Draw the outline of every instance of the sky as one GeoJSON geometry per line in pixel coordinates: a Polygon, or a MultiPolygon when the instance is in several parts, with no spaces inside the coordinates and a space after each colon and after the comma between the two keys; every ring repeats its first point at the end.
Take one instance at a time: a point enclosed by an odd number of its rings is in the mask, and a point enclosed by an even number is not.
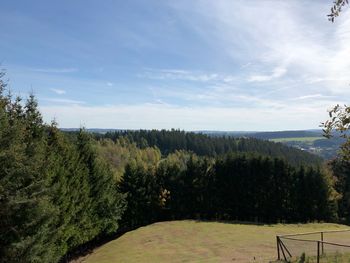
{"type": "Polygon", "coordinates": [[[163,129],[244,131],[258,131],[316,129],[329,117],[327,112],[333,105],[350,102],[350,6],[332,23],[326,19],[333,1],[327,0],[235,0],[176,0],[103,0],[66,0],[54,1],[40,0],[24,1],[2,0],[0,11],[0,66],[6,70],[11,93],[25,97],[32,91],[37,98],[45,121],[56,120],[61,128],[78,128],[163,129]]]}

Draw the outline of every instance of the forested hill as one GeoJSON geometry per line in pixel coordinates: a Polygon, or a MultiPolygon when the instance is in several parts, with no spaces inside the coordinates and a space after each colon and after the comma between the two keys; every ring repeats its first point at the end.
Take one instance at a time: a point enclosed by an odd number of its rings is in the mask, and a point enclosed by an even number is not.
{"type": "Polygon", "coordinates": [[[324,136],[322,130],[302,130],[298,131],[286,131],[266,132],[258,132],[245,135],[248,137],[252,137],[260,139],[264,139],[269,140],[269,139],[286,138],[306,137],[320,137],[324,136]]]}
{"type": "Polygon", "coordinates": [[[195,133],[200,133],[209,135],[213,137],[229,136],[230,137],[250,137],[260,139],[268,140],[281,138],[314,137],[321,137],[323,136],[323,132],[320,128],[319,130],[313,129],[315,130],[301,130],[279,131],[268,131],[264,132],[250,131],[199,131],[195,133]]]}
{"type": "Polygon", "coordinates": [[[201,156],[217,156],[232,152],[252,152],[268,156],[283,158],[293,165],[298,165],[302,164],[311,165],[317,165],[322,162],[322,158],[304,151],[303,151],[277,143],[261,140],[254,138],[213,137],[208,135],[182,131],[178,130],[139,130],[135,131],[118,131],[108,132],[104,134],[95,134],[97,139],[107,138],[115,140],[121,137],[127,138],[131,142],[135,142],[139,148],[152,147],[158,147],[164,156],[177,150],[184,150],[193,152],[201,156]]]}

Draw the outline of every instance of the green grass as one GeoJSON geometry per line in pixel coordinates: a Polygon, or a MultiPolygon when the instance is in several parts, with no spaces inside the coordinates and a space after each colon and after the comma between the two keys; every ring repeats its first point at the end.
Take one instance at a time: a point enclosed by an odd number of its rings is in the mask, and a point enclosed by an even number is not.
{"type": "Polygon", "coordinates": [[[277,255],[276,250],[276,234],[284,234],[306,232],[325,230],[333,230],[346,229],[346,226],[334,224],[299,224],[285,225],[281,224],[271,225],[237,224],[233,223],[213,222],[201,222],[189,220],[183,221],[160,222],[128,232],[119,238],[104,245],[96,249],[89,255],[77,262],[94,263],[153,262],[151,263],[164,262],[237,262],[241,263],[252,262],[268,262],[276,259],[277,255]]]}
{"type": "Polygon", "coordinates": [[[270,139],[270,141],[277,142],[306,142],[310,142],[310,143],[320,139],[325,139],[325,137],[295,137],[293,138],[282,138],[270,139]]]}
{"type": "MultiPolygon", "coordinates": [[[[350,253],[342,253],[344,254],[338,253],[331,253],[333,254],[325,255],[321,256],[319,262],[322,263],[346,263],[350,262],[350,253]]],[[[316,256],[310,257],[304,255],[291,262],[292,263],[317,263],[317,258],[316,256]]]]}

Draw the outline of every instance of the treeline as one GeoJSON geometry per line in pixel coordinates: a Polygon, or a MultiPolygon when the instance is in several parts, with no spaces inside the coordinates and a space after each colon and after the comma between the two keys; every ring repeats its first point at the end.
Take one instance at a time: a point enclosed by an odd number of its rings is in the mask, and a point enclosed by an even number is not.
{"type": "Polygon", "coordinates": [[[99,236],[117,232],[119,220],[125,208],[124,196],[118,192],[115,178],[109,167],[98,155],[89,135],[82,131],[77,134],[74,141],[68,140],[67,136],[58,130],[55,123],[48,125],[44,124],[35,99],[32,95],[24,104],[19,97],[14,99],[9,95],[4,95],[5,84],[0,78],[0,262],[45,262],[50,263],[57,262],[69,251],[99,236]]]}
{"type": "Polygon", "coordinates": [[[290,147],[288,147],[280,143],[275,143],[252,138],[215,137],[211,137],[207,135],[177,130],[139,130],[137,131],[122,131],[108,132],[104,134],[95,134],[95,138],[100,139],[107,138],[115,141],[122,137],[126,138],[131,142],[135,142],[137,146],[141,148],[152,147],[156,147],[160,149],[161,153],[165,156],[178,150],[183,150],[192,152],[200,156],[208,156],[215,157],[234,152],[239,152],[243,153],[252,152],[268,156],[280,158],[284,159],[293,165],[319,165],[322,163],[322,159],[315,155],[290,147]]]}
{"type": "Polygon", "coordinates": [[[132,163],[127,166],[119,186],[120,191],[126,194],[128,206],[123,218],[122,223],[132,228],[160,220],[165,220],[193,218],[198,219],[233,220],[274,223],[279,222],[305,222],[319,220],[329,221],[337,218],[337,212],[336,193],[332,187],[331,178],[318,169],[302,166],[298,168],[289,165],[281,159],[251,155],[229,155],[223,158],[211,159],[203,158],[184,152],[176,152],[160,162],[158,166],[148,166],[132,163]]]}
{"type": "Polygon", "coordinates": [[[230,154],[220,157],[201,157],[186,151],[176,151],[161,159],[158,148],[150,147],[138,148],[134,142],[130,142],[126,137],[120,137],[114,142],[108,138],[96,141],[98,151],[118,172],[120,191],[127,194],[128,209],[123,218],[123,225],[129,228],[160,220],[191,218],[237,220],[264,222],[303,222],[317,220],[329,220],[337,218],[337,194],[333,187],[332,176],[323,169],[306,166],[293,167],[282,159],[263,156],[256,154],[230,154]]]}

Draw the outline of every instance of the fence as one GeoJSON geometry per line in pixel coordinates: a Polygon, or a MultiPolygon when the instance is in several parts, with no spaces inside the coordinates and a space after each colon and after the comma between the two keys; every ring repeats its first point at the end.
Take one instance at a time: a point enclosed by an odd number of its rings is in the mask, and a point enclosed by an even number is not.
{"type": "Polygon", "coordinates": [[[278,260],[291,261],[296,259],[303,254],[309,257],[309,262],[315,262],[319,263],[324,262],[350,262],[350,229],[341,230],[325,231],[303,233],[283,235],[276,236],[278,260]]]}

